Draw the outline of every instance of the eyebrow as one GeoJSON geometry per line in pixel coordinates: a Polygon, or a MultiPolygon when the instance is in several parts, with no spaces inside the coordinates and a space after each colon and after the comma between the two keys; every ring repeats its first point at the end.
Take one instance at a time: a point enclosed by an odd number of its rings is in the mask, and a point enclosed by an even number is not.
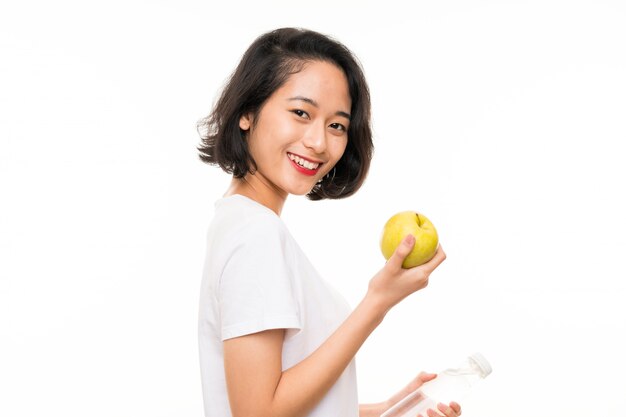
{"type": "MultiPolygon", "coordinates": [[[[296,97],[289,98],[288,101],[303,101],[312,105],[315,107],[319,108],[319,104],[314,100],[310,98],[302,96],[294,96],[296,97]]],[[[351,121],[351,117],[349,113],[342,111],[336,111],[335,115],[343,117],[351,121]]]]}

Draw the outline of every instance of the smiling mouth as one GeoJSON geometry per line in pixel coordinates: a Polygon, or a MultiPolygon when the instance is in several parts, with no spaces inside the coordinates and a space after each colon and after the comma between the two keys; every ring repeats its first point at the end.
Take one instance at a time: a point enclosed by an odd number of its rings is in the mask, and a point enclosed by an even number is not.
{"type": "Polygon", "coordinates": [[[321,164],[319,163],[310,161],[293,154],[289,153],[287,153],[288,156],[290,160],[291,160],[299,166],[306,169],[313,171],[317,170],[321,164]]]}

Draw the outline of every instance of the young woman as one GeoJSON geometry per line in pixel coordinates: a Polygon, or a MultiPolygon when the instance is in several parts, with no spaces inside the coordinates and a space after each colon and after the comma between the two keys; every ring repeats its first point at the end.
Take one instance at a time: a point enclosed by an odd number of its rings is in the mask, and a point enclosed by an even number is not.
{"type": "MultiPolygon", "coordinates": [[[[216,202],[214,218],[208,232],[208,245],[200,297],[199,342],[205,413],[207,417],[295,417],[299,416],[332,417],[377,416],[435,375],[422,374],[385,403],[358,405],[354,357],[361,345],[394,305],[427,285],[429,275],[446,258],[441,246],[430,263],[407,270],[400,266],[415,242],[409,235],[384,266],[370,281],[366,295],[354,311],[316,271],[279,218],[287,195],[307,195],[311,200],[344,198],[357,192],[367,175],[373,148],[370,127],[370,96],[362,70],[350,51],[338,42],[316,32],[287,28],[263,34],[250,46],[223,91],[211,114],[200,123],[204,131],[199,157],[234,176],[225,196],[216,202]]],[[[459,404],[453,403],[428,412],[430,416],[458,417],[461,413],[459,404]]]]}

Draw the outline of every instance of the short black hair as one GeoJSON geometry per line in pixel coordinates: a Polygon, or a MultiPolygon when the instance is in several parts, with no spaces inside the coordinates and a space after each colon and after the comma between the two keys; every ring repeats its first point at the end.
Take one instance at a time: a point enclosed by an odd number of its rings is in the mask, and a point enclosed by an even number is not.
{"type": "Polygon", "coordinates": [[[306,196],[312,200],[343,198],[352,195],[361,187],[368,173],[373,152],[370,93],[363,71],[357,59],[347,47],[330,37],[311,30],[296,28],[281,28],[264,34],[257,38],[246,51],[236,69],[230,77],[210,115],[197,122],[202,142],[198,147],[200,159],[206,163],[219,166],[226,172],[237,178],[243,178],[247,173],[256,171],[256,164],[249,152],[245,132],[238,127],[241,116],[252,113],[255,120],[267,99],[286,82],[289,76],[302,70],[306,63],[312,61],[325,61],[338,66],[346,75],[352,104],[350,110],[351,118],[348,130],[348,142],[344,153],[331,172],[322,179],[306,196]]]}

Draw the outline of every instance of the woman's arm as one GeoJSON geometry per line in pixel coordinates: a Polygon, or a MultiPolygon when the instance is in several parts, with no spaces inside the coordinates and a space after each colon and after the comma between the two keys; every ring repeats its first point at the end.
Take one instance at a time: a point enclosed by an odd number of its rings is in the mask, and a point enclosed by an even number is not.
{"type": "Polygon", "coordinates": [[[385,411],[388,407],[386,407],[384,402],[379,403],[365,404],[359,404],[359,417],[380,417],[385,411]]]}
{"type": "Polygon", "coordinates": [[[312,354],[293,367],[281,372],[282,345],[284,338],[284,330],[269,330],[224,341],[224,357],[227,388],[233,417],[296,417],[305,415],[322,399],[348,365],[368,336],[382,321],[388,311],[405,297],[427,285],[430,273],[445,259],[445,254],[440,247],[434,258],[426,264],[410,269],[402,269],[402,262],[414,245],[414,238],[409,235],[377,275],[371,279],[366,296],[339,328],[312,354]]]}

